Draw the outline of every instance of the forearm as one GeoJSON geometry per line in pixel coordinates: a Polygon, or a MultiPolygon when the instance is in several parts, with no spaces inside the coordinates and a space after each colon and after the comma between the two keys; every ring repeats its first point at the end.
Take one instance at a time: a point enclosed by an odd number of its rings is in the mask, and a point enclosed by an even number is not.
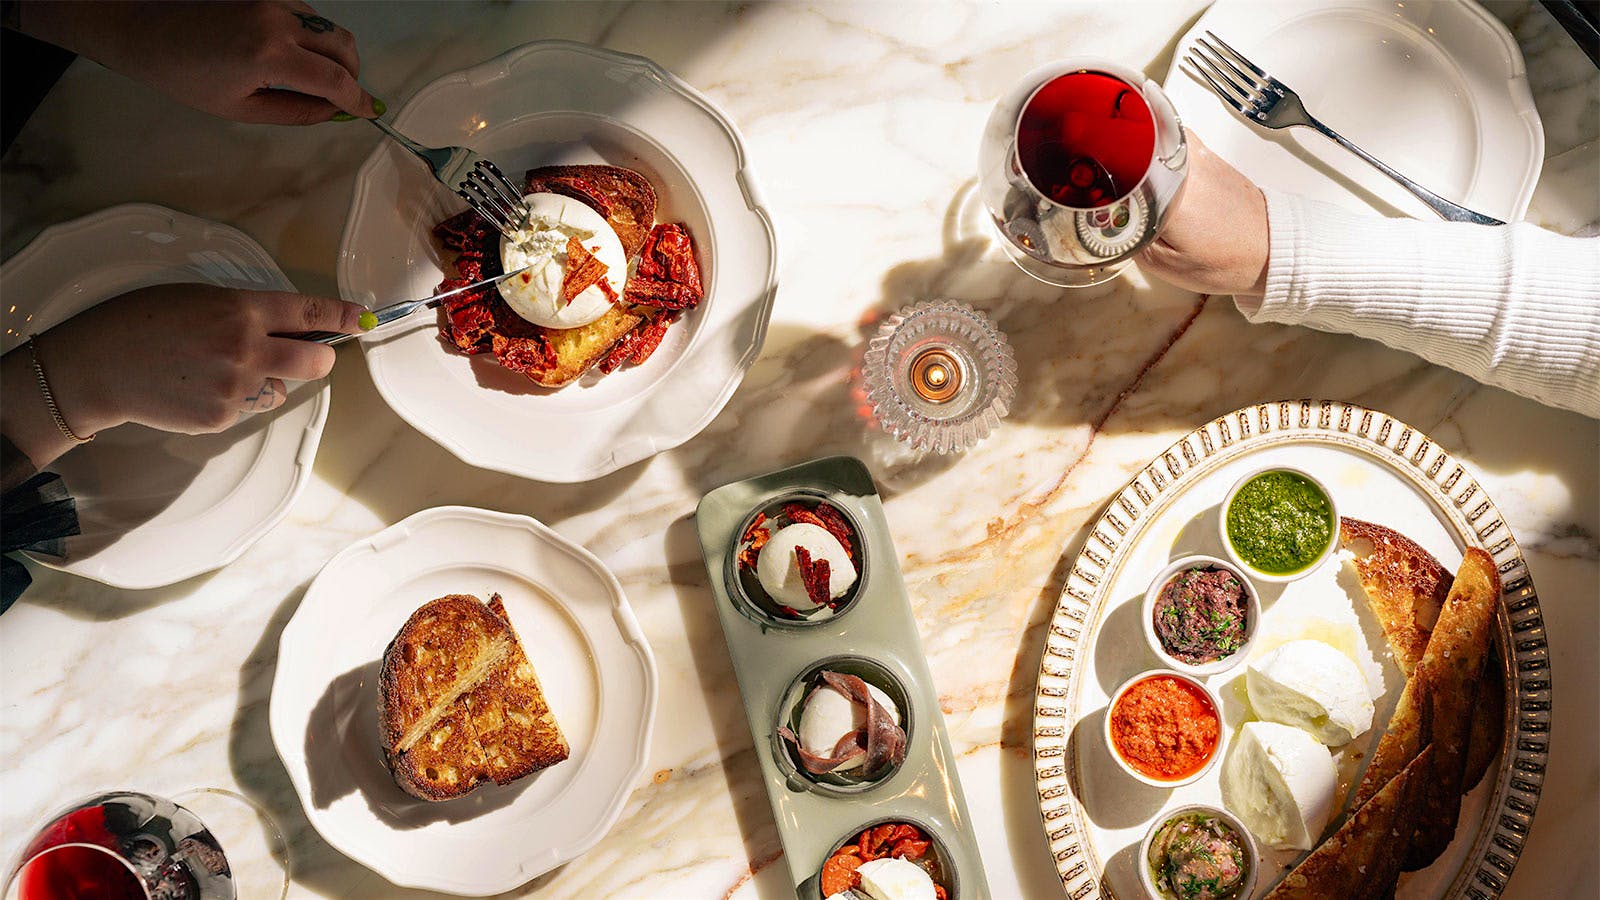
{"type": "Polygon", "coordinates": [[[1239,297],[1239,306],[1252,321],[1275,321],[1361,335],[1455,369],[1481,381],[1590,416],[1600,416],[1600,242],[1557,235],[1526,224],[1492,228],[1451,223],[1382,219],[1360,216],[1297,197],[1267,193],[1271,249],[1264,297],[1239,297]]]}
{"type": "MultiPolygon", "coordinates": [[[[0,357],[0,430],[38,469],[42,469],[78,444],[56,424],[39,382],[31,350],[25,344],[0,357]]],[[[41,338],[40,360],[58,410],[74,433],[85,438],[119,422],[104,402],[106,393],[93,383],[93,370],[84,371],[92,361],[75,359],[71,347],[41,338]]]]}

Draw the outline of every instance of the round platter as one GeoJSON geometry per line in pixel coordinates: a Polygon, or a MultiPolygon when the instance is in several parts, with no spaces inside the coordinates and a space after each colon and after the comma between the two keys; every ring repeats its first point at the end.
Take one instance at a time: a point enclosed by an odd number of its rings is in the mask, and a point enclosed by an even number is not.
{"type": "MultiPolygon", "coordinates": [[[[1170,809],[1198,801],[1221,807],[1217,767],[1195,784],[1171,790],[1143,786],[1119,771],[1099,735],[1109,695],[1123,679],[1156,664],[1138,625],[1138,606],[1150,579],[1173,557],[1218,550],[1217,508],[1235,479],[1263,465],[1288,465],[1314,472],[1334,493],[1341,515],[1385,524],[1420,543],[1453,573],[1467,547],[1481,547],[1495,559],[1503,583],[1502,604],[1493,632],[1506,668],[1507,722],[1499,757],[1483,780],[1463,798],[1459,828],[1448,850],[1428,869],[1402,876],[1398,898],[1490,898],[1502,892],[1516,863],[1539,798],[1545,768],[1551,710],[1551,671],[1537,595],[1518,545],[1497,508],[1463,465],[1423,433],[1383,413],[1347,403],[1300,399],[1247,407],[1212,421],[1171,445],[1113,497],[1074,561],[1051,621],[1039,671],[1034,714],[1036,784],[1047,841],[1068,897],[1142,897],[1136,866],[1137,846],[1150,822],[1170,809]]],[[[1368,679],[1383,679],[1372,728],[1349,745],[1340,768],[1340,790],[1346,789],[1381,735],[1402,683],[1364,600],[1349,596],[1348,636],[1355,645],[1366,642],[1368,679]]],[[[1230,732],[1249,717],[1241,667],[1208,681],[1223,699],[1224,755],[1230,732]]],[[[1263,585],[1262,631],[1298,628],[1297,603],[1274,604],[1294,587],[1263,585]]],[[[1256,895],[1264,895],[1303,854],[1264,849],[1256,895]]],[[[1342,583],[1337,557],[1296,585],[1324,584],[1321,597],[1359,593],[1342,583]]]]}

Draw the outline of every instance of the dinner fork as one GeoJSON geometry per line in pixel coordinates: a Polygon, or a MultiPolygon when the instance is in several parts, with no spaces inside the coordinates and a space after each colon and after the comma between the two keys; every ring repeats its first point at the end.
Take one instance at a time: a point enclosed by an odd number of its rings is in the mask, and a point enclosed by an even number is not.
{"type": "Polygon", "coordinates": [[[530,213],[521,197],[521,191],[509,181],[494,163],[471,149],[456,146],[437,148],[425,147],[407,137],[380,118],[366,119],[427,164],[436,179],[465,199],[471,207],[505,235],[525,226],[530,213]]]}
{"type": "Polygon", "coordinates": [[[1418,184],[1357,146],[1312,116],[1305,108],[1297,93],[1261,69],[1208,29],[1203,37],[1198,37],[1184,59],[1222,100],[1247,119],[1264,128],[1279,129],[1295,126],[1309,126],[1367,162],[1401,185],[1446,220],[1487,225],[1504,225],[1502,221],[1473,211],[1443,198],[1418,184]]]}

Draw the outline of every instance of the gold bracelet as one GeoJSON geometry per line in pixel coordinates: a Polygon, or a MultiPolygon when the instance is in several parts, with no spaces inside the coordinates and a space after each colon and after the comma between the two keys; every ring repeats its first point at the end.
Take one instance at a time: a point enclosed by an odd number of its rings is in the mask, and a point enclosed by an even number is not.
{"type": "Polygon", "coordinates": [[[36,344],[37,335],[29,335],[28,345],[33,368],[41,394],[53,420],[63,435],[77,444],[88,443],[94,439],[94,434],[85,439],[76,434],[67,423],[56,402],[46,376],[36,344]]]}

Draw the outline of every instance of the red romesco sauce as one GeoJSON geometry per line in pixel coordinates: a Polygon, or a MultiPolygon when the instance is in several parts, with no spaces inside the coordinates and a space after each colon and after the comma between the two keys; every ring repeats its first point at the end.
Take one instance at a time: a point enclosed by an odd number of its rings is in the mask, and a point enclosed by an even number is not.
{"type": "Polygon", "coordinates": [[[1220,718],[1207,693],[1188,682],[1168,675],[1156,675],[1136,683],[1123,693],[1110,712],[1112,742],[1123,759],[1137,772],[1153,780],[1181,780],[1202,769],[1216,751],[1220,735],[1220,718]]]}

